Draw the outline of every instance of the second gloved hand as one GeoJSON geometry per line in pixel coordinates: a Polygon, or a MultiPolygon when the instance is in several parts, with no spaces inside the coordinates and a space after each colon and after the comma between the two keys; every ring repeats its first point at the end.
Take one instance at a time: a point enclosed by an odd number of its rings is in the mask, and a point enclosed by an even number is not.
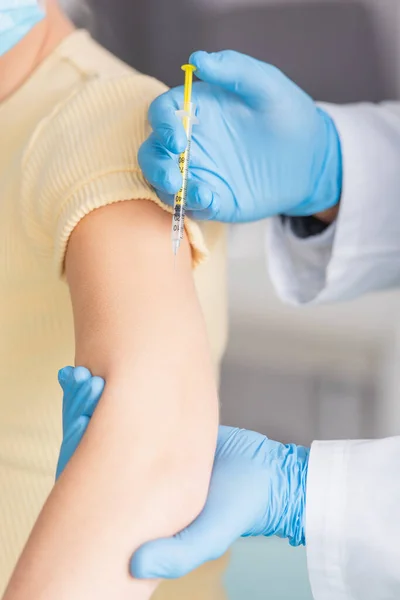
{"type": "MultiPolygon", "coordinates": [[[[206,506],[198,518],[187,528],[172,538],[158,540],[147,543],[136,552],[131,563],[132,575],[138,578],[176,578],[184,575],[205,562],[222,556],[234,541],[241,536],[270,536],[275,535],[288,539],[293,546],[305,544],[304,519],[309,449],[293,445],[283,445],[255,432],[220,426],[212,478],[206,506]]],[[[59,372],[59,380],[64,393],[63,402],[63,439],[57,471],[59,477],[81,442],[104,389],[104,382],[101,378],[92,377],[88,369],[67,367],[59,372]]]]}
{"type": "Polygon", "coordinates": [[[133,556],[131,567],[133,577],[148,579],[182,577],[205,562],[222,556],[236,539],[242,536],[277,536],[288,539],[292,545],[297,546],[305,543],[304,521],[309,449],[293,445],[285,445],[272,441],[259,433],[227,427],[220,427],[212,479],[206,506],[198,518],[187,528],[172,538],[153,541],[142,546],[133,556]]]}
{"type": "Polygon", "coordinates": [[[56,480],[60,477],[66,466],[78,447],[81,440],[86,431],[104,389],[105,383],[103,379],[99,377],[93,377],[88,369],[81,367],[66,367],[59,372],[59,382],[63,391],[63,439],[58,462],[56,474],[56,480]]]}
{"type": "MultiPolygon", "coordinates": [[[[342,167],[340,141],[333,121],[307,94],[275,67],[233,51],[211,54],[197,52],[190,59],[197,68],[196,74],[202,81],[193,85],[193,101],[196,105],[199,123],[193,130],[193,137],[187,207],[194,218],[233,222],[254,221],[277,214],[296,216],[312,215],[329,209],[340,200],[342,181],[342,167]]],[[[172,204],[175,193],[179,190],[182,180],[178,166],[178,155],[186,148],[186,138],[182,123],[174,113],[182,107],[183,95],[182,87],[169,91],[154,101],[149,112],[149,119],[154,132],[139,151],[139,162],[145,176],[165,203],[172,204]]]]}

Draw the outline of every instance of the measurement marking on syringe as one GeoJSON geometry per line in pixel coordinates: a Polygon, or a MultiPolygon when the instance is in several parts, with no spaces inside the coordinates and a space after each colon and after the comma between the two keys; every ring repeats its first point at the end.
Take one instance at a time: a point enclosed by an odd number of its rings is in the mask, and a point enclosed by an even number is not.
{"type": "Polygon", "coordinates": [[[182,176],[182,187],[176,195],[174,202],[174,209],[172,227],[172,241],[173,251],[176,256],[179,249],[184,233],[187,198],[188,186],[188,179],[191,149],[192,127],[197,121],[195,114],[195,108],[191,101],[193,78],[193,74],[196,69],[193,65],[184,65],[182,68],[185,72],[184,105],[182,110],[176,113],[181,117],[187,138],[187,147],[185,151],[180,154],[178,161],[179,168],[182,176]]]}

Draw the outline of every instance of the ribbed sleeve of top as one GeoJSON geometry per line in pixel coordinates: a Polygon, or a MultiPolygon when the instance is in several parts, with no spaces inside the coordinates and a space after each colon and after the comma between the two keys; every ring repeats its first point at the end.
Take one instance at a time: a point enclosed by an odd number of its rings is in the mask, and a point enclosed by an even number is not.
{"type": "MultiPolygon", "coordinates": [[[[65,254],[69,238],[74,228],[83,217],[92,211],[109,204],[126,200],[149,199],[164,209],[170,211],[158,198],[155,192],[144,178],[138,164],[137,154],[141,145],[150,133],[147,117],[148,108],[152,100],[167,89],[160,82],[135,72],[105,78],[93,77],[91,81],[86,81],[68,97],[38,126],[24,154],[20,202],[24,228],[34,246],[40,252],[52,257],[55,269],[62,275],[65,254]]],[[[191,247],[194,267],[202,262],[207,253],[201,232],[198,226],[188,218],[186,228],[191,247]]]]}

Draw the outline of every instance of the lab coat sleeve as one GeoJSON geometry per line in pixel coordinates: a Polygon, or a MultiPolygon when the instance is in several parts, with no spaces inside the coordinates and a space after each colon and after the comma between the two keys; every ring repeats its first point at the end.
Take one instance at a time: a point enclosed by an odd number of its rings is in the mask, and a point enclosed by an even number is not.
{"type": "Polygon", "coordinates": [[[385,440],[369,441],[317,442],[311,448],[307,486],[306,521],[306,532],[308,563],[312,591],[315,600],[399,600],[400,593],[400,438],[390,438],[385,440]]]}
{"type": "Polygon", "coordinates": [[[276,288],[283,300],[294,304],[331,302],[350,299],[371,291],[400,286],[400,103],[386,103],[381,105],[364,104],[343,106],[321,105],[334,119],[341,141],[343,157],[343,186],[340,212],[337,222],[320,234],[306,239],[297,238],[290,229],[290,222],[275,218],[271,220],[267,249],[271,277],[276,288]]]}

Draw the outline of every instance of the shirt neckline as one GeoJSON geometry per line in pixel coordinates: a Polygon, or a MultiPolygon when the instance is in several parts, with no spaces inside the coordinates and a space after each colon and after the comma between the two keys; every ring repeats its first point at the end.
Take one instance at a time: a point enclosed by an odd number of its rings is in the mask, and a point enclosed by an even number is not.
{"type": "Polygon", "coordinates": [[[89,37],[88,31],[84,29],[75,29],[64,38],[60,42],[43,60],[30,74],[18,88],[13,93],[0,103],[0,115],[15,103],[19,102],[26,95],[30,100],[29,91],[32,85],[51,68],[54,62],[61,56],[62,56],[66,48],[77,38],[89,37]]]}

